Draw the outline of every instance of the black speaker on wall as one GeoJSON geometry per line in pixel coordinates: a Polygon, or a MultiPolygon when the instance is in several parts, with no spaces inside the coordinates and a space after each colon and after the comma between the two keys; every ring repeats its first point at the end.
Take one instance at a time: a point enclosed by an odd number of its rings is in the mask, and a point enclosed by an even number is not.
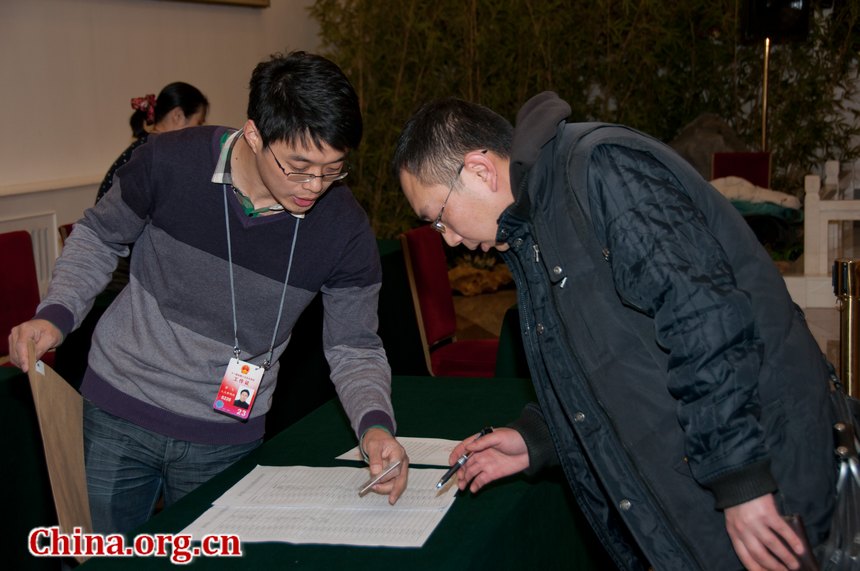
{"type": "Polygon", "coordinates": [[[741,37],[745,43],[757,43],[769,37],[772,44],[805,41],[809,33],[811,8],[811,0],[745,0],[741,13],[741,37]]]}

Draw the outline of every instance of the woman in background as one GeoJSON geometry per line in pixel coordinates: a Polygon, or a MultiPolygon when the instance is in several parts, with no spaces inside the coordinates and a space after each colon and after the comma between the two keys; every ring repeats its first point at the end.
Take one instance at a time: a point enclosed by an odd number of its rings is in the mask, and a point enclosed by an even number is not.
{"type": "Polygon", "coordinates": [[[149,134],[176,130],[204,124],[209,106],[208,99],[195,87],[185,82],[175,82],[169,84],[162,89],[157,98],[152,94],[130,100],[134,111],[129,122],[135,140],[119,157],[113,164],[102,181],[96,199],[97,203],[111,187],[115,172],[129,160],[133,151],[146,142],[149,134]]]}
{"type": "MultiPolygon", "coordinates": [[[[143,97],[131,99],[131,106],[135,110],[129,121],[135,140],[119,157],[109,169],[99,188],[96,201],[100,201],[112,186],[114,176],[117,170],[129,161],[134,150],[146,142],[150,134],[167,132],[204,124],[209,106],[208,99],[195,87],[185,82],[173,82],[164,87],[156,98],[154,94],[149,94],[143,97]]],[[[112,279],[105,291],[112,297],[122,290],[128,282],[129,276],[128,257],[120,258],[112,279]]]]}

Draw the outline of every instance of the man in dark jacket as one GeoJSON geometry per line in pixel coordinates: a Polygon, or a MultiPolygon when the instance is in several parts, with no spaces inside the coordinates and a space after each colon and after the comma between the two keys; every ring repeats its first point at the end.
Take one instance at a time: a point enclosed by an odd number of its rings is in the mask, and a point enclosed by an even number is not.
{"type": "Polygon", "coordinates": [[[663,144],[623,126],[565,123],[571,108],[551,92],[533,97],[518,114],[516,129],[490,109],[451,98],[426,105],[404,126],[393,161],[407,200],[418,215],[431,222],[449,244],[501,251],[516,280],[523,339],[539,404],[528,406],[510,429],[499,429],[479,439],[468,438],[452,453],[475,452],[460,472],[459,486],[475,492],[490,481],[524,470],[529,472],[560,463],[582,510],[618,566],[625,569],[794,569],[805,547],[780,515],[800,514],[812,546],[825,540],[836,493],[827,365],[776,268],[736,210],[680,158],[663,144]]]}

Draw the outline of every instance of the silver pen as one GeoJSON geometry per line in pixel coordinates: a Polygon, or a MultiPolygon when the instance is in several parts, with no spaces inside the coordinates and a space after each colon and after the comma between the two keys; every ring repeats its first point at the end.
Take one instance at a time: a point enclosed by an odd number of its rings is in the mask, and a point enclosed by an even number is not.
{"type": "Polygon", "coordinates": [[[368,493],[374,485],[378,483],[386,476],[401,465],[401,461],[399,460],[394,463],[390,465],[378,475],[372,478],[359,489],[358,495],[362,497],[368,493]]]}

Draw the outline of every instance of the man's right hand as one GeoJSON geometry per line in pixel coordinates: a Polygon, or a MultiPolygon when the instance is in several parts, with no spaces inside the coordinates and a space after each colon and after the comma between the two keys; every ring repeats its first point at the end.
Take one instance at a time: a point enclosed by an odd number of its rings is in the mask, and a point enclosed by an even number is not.
{"type": "Polygon", "coordinates": [[[59,329],[50,322],[43,319],[35,319],[23,323],[13,328],[9,336],[9,353],[10,361],[24,372],[28,372],[28,341],[34,341],[36,358],[37,360],[49,350],[59,345],[62,339],[62,335],[59,329]]]}
{"type": "Polygon", "coordinates": [[[457,474],[459,490],[464,490],[468,484],[471,492],[475,493],[485,485],[500,478],[515,474],[529,467],[528,449],[520,433],[510,428],[497,428],[492,432],[479,438],[477,434],[465,440],[456,446],[449,457],[449,462],[452,466],[463,453],[472,452],[468,460],[457,474]]]}

